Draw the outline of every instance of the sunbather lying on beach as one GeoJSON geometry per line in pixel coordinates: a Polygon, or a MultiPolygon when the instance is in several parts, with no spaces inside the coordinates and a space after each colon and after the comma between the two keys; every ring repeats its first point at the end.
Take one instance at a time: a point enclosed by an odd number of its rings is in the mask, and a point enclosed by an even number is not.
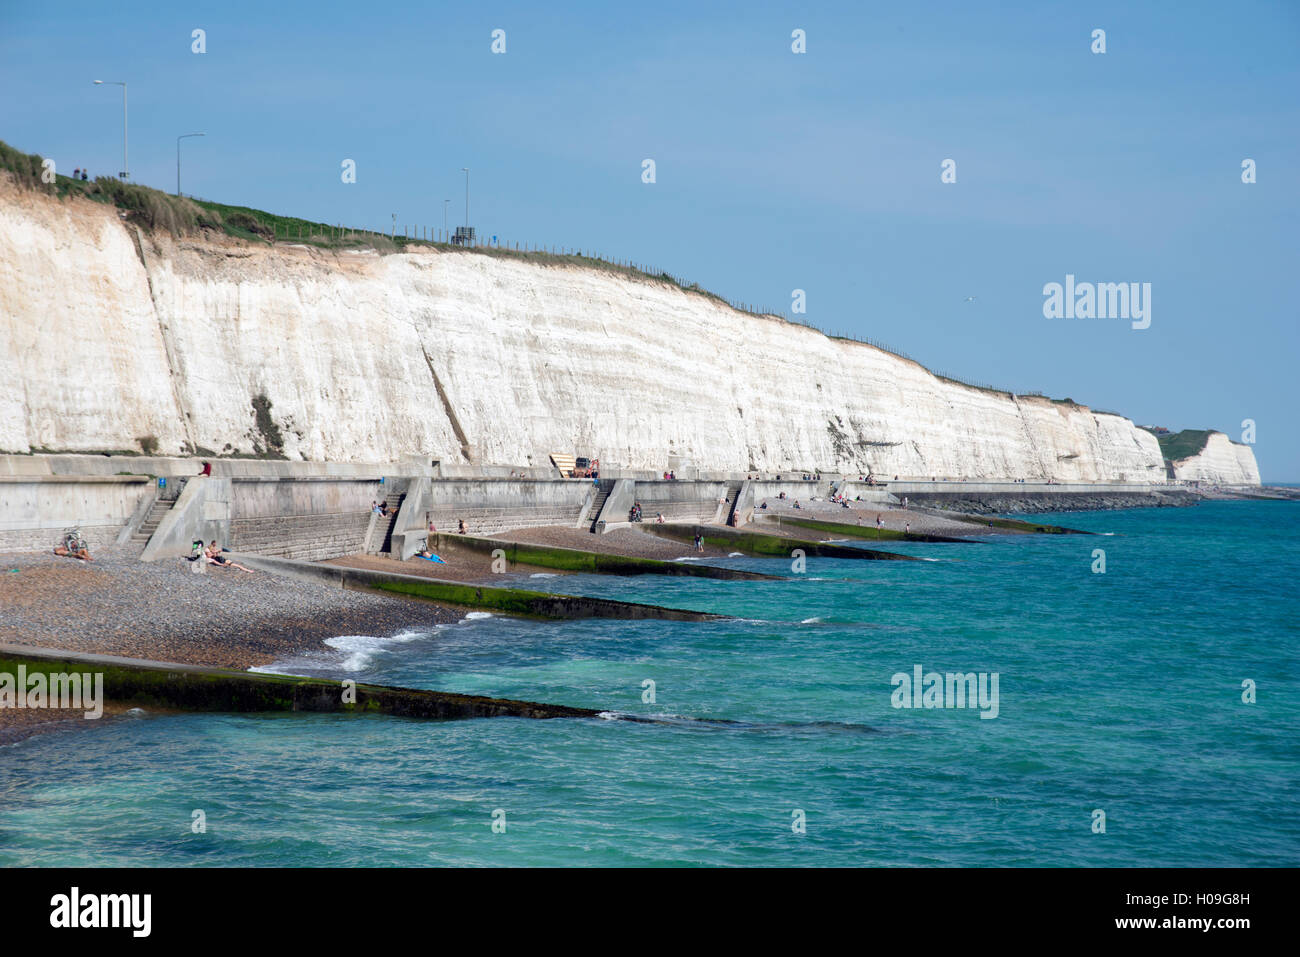
{"type": "Polygon", "coordinates": [[[231,567],[236,568],[248,573],[253,573],[253,570],[232,561],[223,557],[221,549],[214,539],[205,552],[209,564],[215,565],[221,567],[231,567]]]}
{"type": "Polygon", "coordinates": [[[89,562],[93,560],[85,546],[71,549],[62,543],[54,547],[54,554],[63,557],[72,557],[89,562]]]}

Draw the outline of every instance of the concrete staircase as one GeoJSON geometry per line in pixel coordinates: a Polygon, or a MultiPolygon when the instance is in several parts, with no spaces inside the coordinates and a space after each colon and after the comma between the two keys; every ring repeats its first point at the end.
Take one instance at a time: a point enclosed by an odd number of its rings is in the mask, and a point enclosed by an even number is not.
{"type": "Polygon", "coordinates": [[[163,519],[175,503],[170,499],[156,499],[145,518],[131,536],[131,542],[143,544],[147,543],[157,529],[163,519]]]}
{"type": "Polygon", "coordinates": [[[594,533],[597,531],[597,522],[614,485],[613,480],[601,480],[594,496],[588,516],[591,522],[590,531],[594,533]]]}
{"type": "Polygon", "coordinates": [[[721,519],[726,525],[731,525],[743,482],[736,481],[728,483],[725,497],[726,499],[721,510],[721,519]]]}
{"type": "Polygon", "coordinates": [[[389,513],[387,518],[382,518],[378,520],[383,524],[375,530],[380,533],[380,538],[378,551],[380,555],[389,553],[392,547],[392,538],[401,505],[405,498],[405,494],[395,492],[389,494],[384,501],[385,510],[389,513]]]}

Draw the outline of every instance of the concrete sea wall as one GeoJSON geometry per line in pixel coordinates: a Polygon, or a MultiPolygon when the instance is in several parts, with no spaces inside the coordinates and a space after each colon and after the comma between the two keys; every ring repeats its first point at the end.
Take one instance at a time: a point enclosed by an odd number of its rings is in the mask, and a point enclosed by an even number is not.
{"type": "Polygon", "coordinates": [[[155,486],[147,476],[65,477],[21,477],[0,476],[0,551],[27,551],[52,549],[68,527],[77,526],[92,549],[115,541],[123,528],[145,501],[152,501],[155,486]]]}

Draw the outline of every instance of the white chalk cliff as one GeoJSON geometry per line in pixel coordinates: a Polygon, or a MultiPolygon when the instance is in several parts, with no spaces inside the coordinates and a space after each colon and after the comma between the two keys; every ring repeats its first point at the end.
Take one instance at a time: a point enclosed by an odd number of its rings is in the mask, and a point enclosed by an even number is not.
{"type": "MultiPolygon", "coordinates": [[[[175,239],[126,225],[113,208],[82,199],[59,200],[17,187],[0,175],[0,452],[130,449],[151,435],[164,455],[191,448],[250,451],[267,439],[256,423],[253,399],[265,395],[288,457],[340,461],[395,461],[407,454],[458,462],[545,465],[549,451],[596,455],[608,466],[662,470],[679,461],[710,469],[821,470],[888,475],[1164,482],[1166,469],[1156,439],[1125,418],[1069,403],[983,391],[942,381],[912,361],[770,317],[754,317],[668,284],[592,268],[544,265],[460,251],[378,255],[244,244],[223,236],[175,239]]],[[[1232,459],[1233,474],[1259,475],[1245,447],[1232,459]]]]}
{"type": "Polygon", "coordinates": [[[1170,462],[1176,479],[1223,485],[1260,485],[1260,477],[1253,452],[1249,446],[1231,441],[1223,432],[1211,431],[1207,437],[1205,447],[1196,454],[1170,462]]]}

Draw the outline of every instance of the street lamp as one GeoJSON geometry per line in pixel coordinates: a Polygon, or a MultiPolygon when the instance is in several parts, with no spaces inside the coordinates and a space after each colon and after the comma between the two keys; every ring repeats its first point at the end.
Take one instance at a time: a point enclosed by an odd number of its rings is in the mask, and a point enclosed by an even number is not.
{"type": "Polygon", "coordinates": [[[177,137],[177,194],[178,198],[182,195],[181,190],[181,158],[180,141],[185,138],[206,136],[202,131],[197,133],[185,134],[177,137]]]}
{"type": "Polygon", "coordinates": [[[95,80],[93,84],[100,85],[107,83],[110,85],[120,85],[123,90],[123,146],[124,152],[123,171],[119,174],[125,182],[129,177],[127,127],[127,83],[124,81],[109,81],[95,80]]]}
{"type": "Polygon", "coordinates": [[[466,203],[465,224],[467,231],[469,224],[469,168],[461,168],[466,174],[466,203]]]}

